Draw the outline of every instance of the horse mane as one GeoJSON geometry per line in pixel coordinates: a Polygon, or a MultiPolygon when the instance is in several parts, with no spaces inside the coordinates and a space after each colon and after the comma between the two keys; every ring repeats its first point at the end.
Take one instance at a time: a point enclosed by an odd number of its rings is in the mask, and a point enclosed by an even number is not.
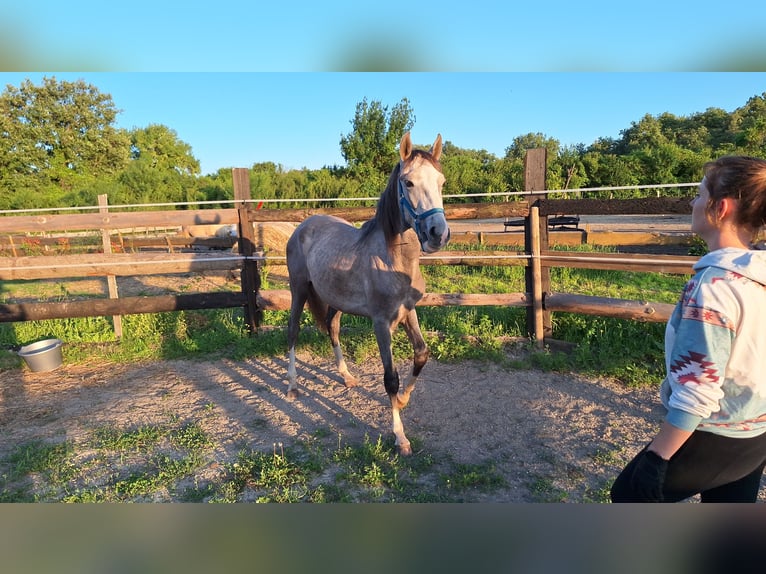
{"type": "Polygon", "coordinates": [[[389,177],[387,185],[379,199],[374,217],[363,224],[361,228],[361,233],[360,240],[363,240],[370,235],[377,229],[382,229],[387,245],[390,245],[394,238],[403,231],[403,227],[398,195],[398,181],[400,170],[400,164],[397,162],[389,177]]]}
{"type": "MultiPolygon", "coordinates": [[[[389,248],[394,238],[405,230],[402,218],[399,197],[398,182],[401,164],[397,162],[389,177],[387,185],[380,197],[374,217],[362,225],[360,240],[364,240],[376,229],[382,229],[386,242],[389,248]]],[[[441,164],[429,153],[422,150],[413,150],[409,160],[417,156],[425,158],[441,172],[441,164]]]]}

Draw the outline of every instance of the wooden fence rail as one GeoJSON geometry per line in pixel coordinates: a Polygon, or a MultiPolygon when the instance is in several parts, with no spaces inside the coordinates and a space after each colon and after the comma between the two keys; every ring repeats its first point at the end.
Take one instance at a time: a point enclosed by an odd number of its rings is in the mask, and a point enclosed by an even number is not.
{"type": "MultiPolygon", "coordinates": [[[[259,249],[253,226],[268,222],[298,222],[315,213],[330,213],[358,223],[372,217],[374,208],[280,209],[253,209],[249,196],[248,171],[236,169],[234,178],[237,207],[230,209],[131,212],[110,210],[103,213],[52,215],[16,215],[0,217],[0,236],[59,232],[173,228],[197,225],[238,225],[238,254],[231,251],[181,253],[172,252],[95,253],[62,255],[0,256],[0,281],[112,276],[116,277],[239,270],[242,274],[242,291],[93,299],[82,301],[44,301],[0,304],[0,322],[22,321],[74,317],[123,315],[196,309],[244,307],[252,331],[257,331],[261,310],[289,310],[290,296],[289,290],[260,290],[260,267],[267,259],[259,249]]],[[[566,252],[550,250],[546,216],[558,213],[589,214],[647,214],[690,213],[687,199],[596,200],[584,199],[550,200],[541,196],[525,201],[445,205],[445,212],[450,220],[476,220],[525,217],[525,232],[523,249],[515,253],[507,251],[448,251],[421,257],[423,265],[524,266],[530,274],[526,292],[499,294],[425,294],[419,306],[465,306],[494,305],[524,307],[532,311],[527,322],[529,333],[541,343],[547,335],[551,312],[573,312],[648,321],[667,321],[673,305],[551,292],[546,276],[551,267],[566,267],[688,274],[697,258],[685,256],[566,252]]]]}

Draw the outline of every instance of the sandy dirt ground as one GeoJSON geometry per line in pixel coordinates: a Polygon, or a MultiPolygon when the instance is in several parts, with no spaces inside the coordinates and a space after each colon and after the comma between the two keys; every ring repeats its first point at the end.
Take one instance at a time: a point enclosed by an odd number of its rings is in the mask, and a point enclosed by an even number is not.
{"type": "MultiPolygon", "coordinates": [[[[125,428],[164,423],[172,416],[199,423],[216,444],[210,479],[243,448],[269,452],[276,446],[321,434],[360,446],[366,438],[392,441],[390,407],[383,389],[380,365],[374,361],[350,367],[360,378],[360,386],[347,390],[336,373],[330,357],[299,355],[298,370],[302,397],[293,403],[285,400],[287,358],[201,361],[174,360],[127,365],[65,365],[50,373],[34,373],[26,369],[3,372],[0,396],[0,458],[18,445],[37,439],[52,441],[82,441],[93,429],[107,425],[125,428]]],[[[511,369],[477,362],[443,363],[432,360],[426,365],[408,407],[402,412],[406,432],[415,445],[414,456],[427,456],[467,464],[492,464],[508,486],[475,496],[470,501],[493,502],[588,502],[600,499],[626,461],[652,436],[663,415],[655,389],[630,389],[609,380],[587,378],[573,374],[511,369]]],[[[401,375],[410,365],[400,364],[401,375]]],[[[766,482],[760,499],[766,495],[766,482]]]]}
{"type": "MultiPolygon", "coordinates": [[[[390,406],[382,386],[381,365],[372,362],[354,367],[361,385],[348,390],[337,375],[330,358],[301,355],[298,361],[302,397],[293,403],[285,400],[286,359],[231,361],[165,361],[134,365],[65,365],[50,373],[34,373],[26,369],[4,373],[0,402],[0,457],[7,455],[14,446],[37,440],[82,442],[94,429],[107,425],[126,428],[163,423],[171,413],[200,423],[216,444],[218,462],[232,462],[242,448],[265,451],[322,433],[340,437],[345,442],[361,445],[366,438],[392,440],[390,406]]],[[[443,364],[432,360],[425,368],[408,407],[403,412],[404,429],[417,447],[413,456],[431,456],[466,464],[493,464],[509,486],[478,499],[499,502],[528,502],[544,498],[543,485],[569,500],[579,501],[596,496],[619,471],[619,466],[647,439],[660,417],[652,390],[629,390],[605,380],[590,380],[573,375],[502,369],[495,365],[475,363],[443,364]]],[[[402,376],[408,367],[405,363],[399,367],[402,376]]]]}

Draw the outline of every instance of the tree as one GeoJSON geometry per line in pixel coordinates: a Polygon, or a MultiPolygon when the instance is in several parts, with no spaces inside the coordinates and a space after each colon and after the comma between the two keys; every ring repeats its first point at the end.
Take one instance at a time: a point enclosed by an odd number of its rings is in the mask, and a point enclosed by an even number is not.
{"type": "Polygon", "coordinates": [[[6,194],[24,189],[37,191],[37,205],[55,206],[62,196],[92,183],[99,178],[112,178],[126,166],[129,158],[130,142],[127,132],[113,126],[118,112],[110,95],[100,93],[97,88],[82,81],[68,82],[45,77],[39,87],[26,79],[19,87],[8,86],[0,97],[0,193],[6,194]]]}
{"type": "Polygon", "coordinates": [[[200,198],[205,201],[221,201],[221,204],[207,206],[212,209],[219,208],[227,208],[232,206],[229,200],[233,200],[233,175],[231,169],[224,168],[220,168],[216,173],[198,177],[196,181],[197,187],[197,193],[200,198]]]}
{"type": "MultiPolygon", "coordinates": [[[[375,100],[368,102],[366,98],[357,104],[354,119],[350,122],[353,127],[351,132],[341,137],[340,144],[341,152],[352,175],[362,180],[368,178],[385,181],[398,159],[397,146],[403,135],[412,128],[416,119],[408,100],[404,98],[389,111],[387,107],[375,100]]],[[[376,183],[375,190],[379,187],[376,183]]]]}
{"type": "Polygon", "coordinates": [[[560,178],[562,182],[561,189],[574,189],[582,187],[586,179],[585,169],[582,161],[582,157],[584,153],[584,146],[579,145],[575,146],[566,146],[560,149],[558,156],[552,160],[556,167],[560,178]]]}
{"type": "Polygon", "coordinates": [[[506,158],[520,159],[523,160],[527,149],[540,148],[546,148],[549,159],[557,156],[559,151],[560,143],[557,139],[547,137],[542,133],[539,132],[535,133],[528,133],[514,138],[512,144],[505,149],[506,158]]]}
{"type": "Polygon", "coordinates": [[[200,171],[198,160],[193,157],[190,146],[178,138],[175,131],[163,125],[153,124],[145,128],[134,129],[130,132],[131,142],[131,161],[118,177],[120,183],[128,189],[128,194],[133,195],[138,203],[191,202],[197,200],[204,195],[198,193],[198,187],[194,178],[200,171]]]}
{"type": "Polygon", "coordinates": [[[647,113],[642,119],[637,122],[631,122],[631,126],[625,130],[621,130],[621,141],[622,145],[619,150],[620,154],[628,154],[636,150],[654,147],[668,143],[668,139],[663,132],[662,125],[659,119],[647,113]]]}
{"type": "Polygon", "coordinates": [[[722,155],[726,153],[731,153],[734,147],[734,135],[732,129],[732,115],[720,108],[709,108],[704,112],[692,115],[690,119],[693,125],[698,125],[705,129],[707,133],[707,144],[714,155],[722,155]]]}
{"type": "MultiPolygon", "coordinates": [[[[446,179],[444,194],[472,194],[507,192],[508,186],[500,169],[501,165],[496,156],[484,150],[461,149],[449,141],[445,141],[441,163],[446,179]]],[[[465,201],[497,201],[478,197],[469,197],[465,201]]]]}
{"type": "MultiPolygon", "coordinates": [[[[598,151],[587,151],[583,157],[583,164],[587,175],[588,187],[616,187],[637,185],[639,181],[637,175],[638,171],[635,158],[613,154],[605,154],[598,151]]],[[[632,192],[618,191],[608,191],[604,192],[586,192],[586,197],[603,199],[622,198],[632,197],[632,192]]]]}
{"type": "Polygon", "coordinates": [[[734,114],[736,129],[735,140],[739,153],[761,157],[766,156],[766,91],[760,96],[755,96],[749,99],[745,106],[736,110],[734,114]]]}
{"type": "MultiPolygon", "coordinates": [[[[308,173],[308,196],[315,199],[354,198],[360,195],[358,182],[342,175],[334,175],[332,169],[328,168],[324,168],[317,171],[312,171],[308,173]]],[[[315,207],[336,207],[334,203],[325,201],[325,202],[318,201],[315,207]]],[[[345,205],[354,205],[352,201],[345,205]]]]}
{"type": "Polygon", "coordinates": [[[132,130],[130,134],[131,138],[131,160],[144,160],[151,168],[161,170],[172,170],[181,175],[194,176],[200,174],[200,163],[193,155],[191,146],[179,139],[177,133],[169,127],[159,124],[152,124],[147,127],[132,130]]]}

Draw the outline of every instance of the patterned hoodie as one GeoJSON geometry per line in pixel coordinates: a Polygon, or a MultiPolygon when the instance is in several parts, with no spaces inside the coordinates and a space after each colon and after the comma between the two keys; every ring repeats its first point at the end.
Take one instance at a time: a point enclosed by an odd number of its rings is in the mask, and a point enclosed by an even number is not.
{"type": "Polygon", "coordinates": [[[694,266],[695,274],[686,285],[666,327],[665,348],[667,375],[661,386],[661,399],[668,412],[666,420],[675,427],[689,431],[697,429],[731,437],[748,438],[766,432],[766,251],[724,248],[706,254],[694,266]]]}

